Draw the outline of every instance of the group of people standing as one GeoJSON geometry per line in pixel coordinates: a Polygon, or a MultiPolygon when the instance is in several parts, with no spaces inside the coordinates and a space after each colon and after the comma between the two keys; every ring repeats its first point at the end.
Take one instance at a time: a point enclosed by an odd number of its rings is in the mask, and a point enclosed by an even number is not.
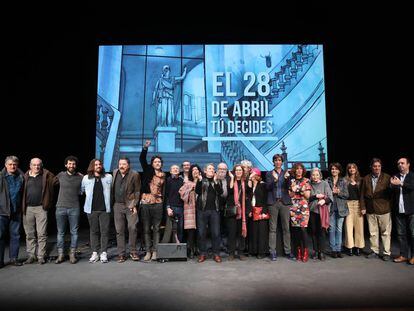
{"type": "Polygon", "coordinates": [[[339,162],[329,165],[329,177],[325,180],[320,169],[312,168],[309,180],[303,163],[295,163],[290,170],[283,170],[283,157],[278,154],[273,156],[274,170],[263,173],[246,159],[229,170],[225,163],[205,165],[203,169],[186,161],[180,165],[172,165],[168,176],[163,170],[163,159],[159,156],[153,156],[148,163],[147,154],[151,141],[146,141],[140,156],[142,175],[131,169],[129,158],[121,158],[112,174],[106,173],[99,158],[91,160],[85,177],[77,171],[78,159],[72,156],[65,158],[66,170],[55,175],[43,167],[42,159],[31,159],[29,169],[25,174],[18,168],[19,160],[14,156],[7,157],[0,175],[0,268],[4,266],[4,257],[7,230],[10,237],[10,265],[22,265],[18,258],[21,222],[26,234],[27,263],[45,264],[47,236],[47,211],[53,206],[55,189],[59,186],[55,213],[57,228],[57,264],[66,260],[64,240],[67,224],[70,228],[71,239],[69,253],[69,262],[76,263],[80,209],[80,195],[85,194],[84,210],[89,221],[91,254],[89,262],[109,262],[107,254],[111,216],[115,225],[118,259],[119,264],[129,259],[146,262],[158,260],[157,249],[160,239],[161,224],[166,223],[162,242],[187,242],[188,258],[198,257],[198,263],[204,262],[211,251],[214,262],[222,262],[221,251],[226,248],[228,255],[227,260],[244,259],[249,255],[277,261],[277,227],[280,220],[284,257],[294,261],[308,262],[309,258],[325,260],[326,237],[329,237],[330,257],[343,258],[343,246],[346,254],[360,256],[365,246],[364,231],[364,214],[368,220],[369,246],[368,258],[381,258],[385,261],[404,262],[414,265],[414,181],[408,157],[397,160],[399,173],[392,177],[381,170],[383,162],[375,157],[371,162],[371,172],[362,178],[355,163],[348,164],[344,172],[339,162]],[[400,246],[400,255],[391,259],[391,238],[392,218],[396,225],[400,246]],[[142,234],[145,254],[142,259],[137,251],[138,220],[142,223],[142,234]],[[380,237],[383,245],[381,254],[379,243],[380,237]],[[127,254],[126,236],[130,250],[127,254]]]}

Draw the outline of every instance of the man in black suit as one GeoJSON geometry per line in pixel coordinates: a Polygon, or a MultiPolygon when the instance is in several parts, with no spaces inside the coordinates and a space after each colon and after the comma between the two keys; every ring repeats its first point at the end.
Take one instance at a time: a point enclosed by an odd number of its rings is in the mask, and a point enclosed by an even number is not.
{"type": "Polygon", "coordinates": [[[394,192],[394,198],[396,213],[396,224],[398,236],[400,244],[400,256],[394,259],[395,263],[407,262],[412,265],[414,265],[414,174],[409,170],[410,166],[410,162],[408,158],[400,158],[397,163],[398,164],[399,174],[391,178],[390,182],[394,192]],[[410,231],[411,243],[411,257],[409,257],[409,247],[407,239],[407,231],[410,231]]]}

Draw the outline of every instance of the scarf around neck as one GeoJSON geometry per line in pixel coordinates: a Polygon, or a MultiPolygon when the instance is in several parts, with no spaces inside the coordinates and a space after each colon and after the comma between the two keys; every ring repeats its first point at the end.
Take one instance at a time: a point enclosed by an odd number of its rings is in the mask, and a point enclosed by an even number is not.
{"type": "Polygon", "coordinates": [[[234,185],[234,201],[237,207],[237,214],[236,219],[242,219],[242,235],[243,237],[247,237],[247,232],[245,206],[246,199],[245,192],[245,183],[242,179],[241,184],[242,192],[241,190],[242,196],[242,201],[240,205],[240,201],[238,185],[238,184],[237,180],[235,180],[234,185]]]}

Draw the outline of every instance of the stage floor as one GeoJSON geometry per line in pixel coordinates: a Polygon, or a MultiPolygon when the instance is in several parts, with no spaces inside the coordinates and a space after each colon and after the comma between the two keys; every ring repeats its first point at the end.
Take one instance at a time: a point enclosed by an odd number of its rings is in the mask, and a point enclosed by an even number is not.
{"type": "MultiPolygon", "coordinates": [[[[323,262],[311,260],[307,263],[294,262],[280,257],[275,263],[267,259],[260,260],[252,258],[242,262],[238,260],[227,262],[224,253],[221,265],[210,259],[200,265],[196,260],[186,262],[150,263],[127,261],[122,264],[116,262],[116,248],[112,247],[109,251],[112,260],[106,264],[98,263],[88,264],[89,250],[84,246],[80,261],[74,266],[67,261],[59,265],[48,263],[42,266],[35,264],[19,267],[7,266],[0,270],[0,310],[115,310],[128,308],[135,310],[247,310],[302,309],[368,309],[391,308],[403,310],[414,307],[414,266],[361,257],[343,255],[344,259],[333,259],[329,257],[323,262]]],[[[21,259],[26,256],[22,248],[21,259]]]]}

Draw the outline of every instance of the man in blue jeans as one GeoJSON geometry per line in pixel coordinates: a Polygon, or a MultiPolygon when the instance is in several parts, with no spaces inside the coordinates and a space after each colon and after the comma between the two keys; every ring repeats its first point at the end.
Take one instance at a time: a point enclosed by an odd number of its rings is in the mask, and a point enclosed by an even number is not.
{"type": "Polygon", "coordinates": [[[57,233],[57,243],[58,257],[54,263],[59,264],[64,261],[64,241],[66,230],[67,222],[69,222],[71,237],[70,251],[69,254],[70,263],[75,264],[77,260],[75,255],[77,246],[80,209],[79,197],[81,190],[81,184],[83,175],[76,171],[78,162],[77,158],[73,156],[68,156],[65,160],[66,171],[60,172],[55,178],[55,183],[60,185],[58,199],[56,206],[56,220],[58,232],[57,233]]]}
{"type": "Polygon", "coordinates": [[[23,184],[24,180],[23,177],[24,173],[18,168],[19,161],[17,157],[13,156],[8,156],[5,160],[5,168],[0,173],[0,268],[4,268],[4,257],[6,241],[5,240],[7,230],[9,230],[10,240],[9,251],[10,265],[19,266],[23,265],[18,260],[20,233],[19,233],[22,220],[21,208],[23,184]]]}

